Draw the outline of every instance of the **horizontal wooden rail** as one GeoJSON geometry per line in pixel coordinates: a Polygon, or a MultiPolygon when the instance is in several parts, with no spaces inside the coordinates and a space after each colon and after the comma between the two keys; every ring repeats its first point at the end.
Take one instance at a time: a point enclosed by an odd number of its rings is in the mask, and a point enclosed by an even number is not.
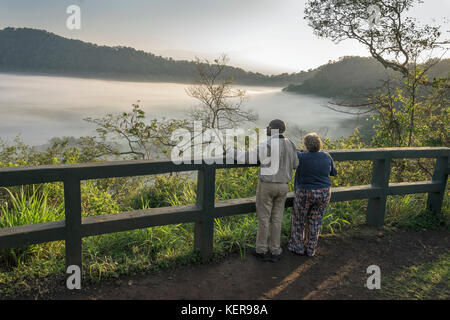
{"type": "Polygon", "coordinates": [[[106,215],[87,217],[83,219],[82,230],[82,236],[90,236],[108,233],[118,232],[150,227],[189,222],[194,222],[198,220],[201,212],[201,209],[195,205],[190,206],[166,207],[135,211],[123,213],[106,215]]]}
{"type": "MultiPolygon", "coordinates": [[[[98,162],[78,164],[54,165],[48,165],[36,167],[16,167],[0,169],[0,186],[5,187],[17,185],[22,185],[64,181],[67,177],[74,176],[80,180],[99,179],[104,178],[134,176],[159,174],[184,171],[197,171],[206,165],[205,163],[195,164],[182,164],[177,165],[170,161],[161,161],[138,160],[134,161],[118,161],[98,162]]],[[[449,152],[449,148],[388,148],[384,149],[332,150],[328,151],[335,161],[350,161],[373,160],[389,158],[393,159],[398,158],[435,158],[443,156],[448,157],[449,152]]],[[[222,159],[225,164],[213,164],[214,169],[258,166],[255,164],[226,164],[226,160],[222,159]]]]}
{"type": "Polygon", "coordinates": [[[395,183],[389,184],[387,195],[398,195],[418,193],[439,192],[442,183],[440,182],[422,181],[424,182],[400,183],[395,183]]]}
{"type": "Polygon", "coordinates": [[[64,240],[65,234],[65,222],[63,219],[62,221],[34,224],[19,226],[8,228],[0,228],[0,249],[20,247],[28,245],[61,240],[64,240]]]}
{"type": "MultiPolygon", "coordinates": [[[[65,220],[53,222],[0,229],[0,249],[17,247],[52,241],[64,240],[66,244],[66,264],[81,265],[81,241],[82,237],[178,223],[195,223],[195,247],[199,248],[204,259],[212,255],[214,218],[255,212],[255,197],[229,200],[215,202],[215,170],[241,167],[256,166],[255,164],[183,164],[177,165],[171,162],[137,161],[117,161],[80,164],[6,168],[0,169],[0,187],[53,182],[64,182],[66,213],[65,220]],[[147,175],[181,171],[198,171],[197,204],[185,206],[157,208],[82,218],[81,209],[80,181],[91,179],[147,175]]],[[[396,148],[388,149],[335,150],[329,152],[335,161],[355,161],[368,160],[373,161],[372,183],[368,185],[332,188],[331,202],[335,202],[362,199],[369,199],[367,214],[367,223],[378,227],[383,224],[386,196],[419,193],[428,193],[427,208],[433,211],[440,212],[447,182],[450,152],[450,148],[396,148]],[[393,158],[437,158],[432,181],[405,183],[389,183],[390,163],[393,158]]],[[[290,192],[287,197],[286,208],[293,205],[294,193],[290,192]]]]}

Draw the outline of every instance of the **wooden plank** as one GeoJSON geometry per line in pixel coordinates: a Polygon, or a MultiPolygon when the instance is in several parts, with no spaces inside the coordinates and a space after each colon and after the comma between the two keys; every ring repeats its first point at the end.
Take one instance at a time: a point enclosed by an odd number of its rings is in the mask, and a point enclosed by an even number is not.
{"type": "Polygon", "coordinates": [[[0,249],[20,247],[29,245],[61,240],[65,240],[65,220],[61,221],[26,225],[7,228],[0,228],[0,249]]]}
{"type": "Polygon", "coordinates": [[[448,177],[447,170],[449,163],[450,156],[445,156],[437,158],[435,165],[432,181],[434,183],[440,184],[439,190],[430,192],[428,193],[427,206],[427,210],[440,214],[443,202],[448,177]]]}
{"type": "Polygon", "coordinates": [[[63,181],[64,174],[64,170],[58,168],[48,169],[42,168],[45,166],[41,166],[37,167],[23,167],[0,169],[0,187],[6,187],[22,185],[36,184],[50,182],[58,182],[63,181]]]}
{"type": "MultiPolygon", "coordinates": [[[[336,187],[331,189],[331,202],[346,201],[379,197],[382,195],[382,188],[369,185],[365,185],[363,186],[341,187],[336,187]]],[[[256,197],[250,197],[248,198],[243,198],[219,201],[215,203],[214,213],[214,217],[221,217],[248,213],[256,211],[255,204],[256,197]]],[[[295,195],[294,192],[289,192],[287,196],[285,207],[292,207],[295,195]]]]}
{"type": "Polygon", "coordinates": [[[148,175],[173,172],[196,170],[202,165],[191,165],[183,164],[177,165],[169,161],[137,161],[115,161],[60,165],[54,165],[34,167],[21,167],[0,169],[0,186],[7,186],[33,184],[62,181],[68,176],[75,176],[80,180],[133,176],[148,175]]]}
{"type": "MultiPolygon", "coordinates": [[[[200,170],[205,167],[205,164],[175,164],[170,161],[158,161],[137,160],[133,161],[114,161],[58,165],[48,165],[33,167],[24,167],[0,168],[0,186],[6,187],[18,185],[24,185],[63,181],[68,176],[75,176],[80,180],[99,179],[103,178],[120,177],[137,176],[159,174],[174,172],[191,171],[195,171],[200,170]]],[[[232,168],[257,166],[259,164],[214,164],[210,167],[219,168],[232,168]]]]}
{"type": "Polygon", "coordinates": [[[187,206],[164,207],[113,214],[87,217],[82,219],[82,237],[104,234],[107,233],[119,232],[143,228],[165,225],[198,221],[201,210],[197,205],[189,205],[187,206]]]}
{"type": "Polygon", "coordinates": [[[81,223],[81,194],[80,181],[76,178],[70,177],[65,179],[64,184],[65,217],[65,228],[66,234],[65,239],[66,267],[73,265],[75,265],[82,268],[82,246],[81,223]]]}
{"type": "MultiPolygon", "coordinates": [[[[382,188],[369,185],[360,185],[362,186],[339,187],[331,187],[331,197],[330,202],[336,202],[356,200],[373,198],[378,197],[382,195],[382,188]]],[[[292,206],[293,204],[294,192],[290,192],[286,202],[286,206],[292,206]]]]}
{"type": "Polygon", "coordinates": [[[388,148],[366,149],[358,149],[336,150],[330,150],[328,151],[334,160],[338,161],[359,160],[375,160],[387,158],[433,158],[450,154],[450,148],[440,147],[425,147],[423,148],[388,148]]]}
{"type": "MultiPolygon", "coordinates": [[[[137,160],[133,161],[119,161],[97,162],[78,164],[53,165],[34,167],[24,167],[4,168],[0,169],[0,186],[6,186],[34,184],[61,181],[68,176],[75,176],[80,180],[96,179],[114,177],[136,176],[157,174],[184,171],[195,171],[205,167],[205,163],[199,164],[175,164],[170,161],[158,161],[137,160]]],[[[423,158],[446,157],[450,156],[450,148],[445,148],[395,148],[373,149],[337,150],[328,151],[335,161],[361,160],[373,160],[382,159],[387,157],[394,158],[423,158]]],[[[257,164],[224,164],[210,165],[216,169],[221,168],[232,168],[257,166],[257,164]]]]}
{"type": "Polygon", "coordinates": [[[201,207],[200,219],[195,223],[194,248],[199,249],[203,260],[205,261],[211,258],[213,251],[213,239],[214,225],[213,214],[215,198],[215,170],[213,166],[205,166],[203,169],[198,171],[197,196],[197,206],[201,207]]]}
{"type": "Polygon", "coordinates": [[[382,195],[382,188],[377,186],[369,185],[361,185],[363,186],[341,187],[331,188],[331,202],[349,201],[353,200],[368,199],[378,197],[382,195]]]}
{"type": "Polygon", "coordinates": [[[214,213],[214,217],[221,217],[256,212],[256,206],[255,208],[256,201],[256,197],[250,197],[248,198],[244,198],[234,199],[219,201],[215,203],[214,213]]]}
{"type": "Polygon", "coordinates": [[[449,156],[450,152],[450,148],[440,147],[436,148],[436,147],[426,147],[422,148],[390,148],[388,149],[390,157],[399,159],[402,158],[434,158],[444,156],[449,156]]]}
{"type": "Polygon", "coordinates": [[[387,197],[388,188],[390,173],[390,168],[391,158],[386,158],[384,159],[378,159],[373,161],[372,180],[372,186],[381,188],[381,195],[377,197],[373,197],[369,199],[366,215],[367,224],[376,227],[381,227],[384,223],[385,209],[387,197]]]}
{"type": "Polygon", "coordinates": [[[425,181],[419,182],[394,183],[389,184],[387,195],[395,195],[410,194],[419,193],[438,192],[441,187],[441,183],[437,182],[425,181]]]}

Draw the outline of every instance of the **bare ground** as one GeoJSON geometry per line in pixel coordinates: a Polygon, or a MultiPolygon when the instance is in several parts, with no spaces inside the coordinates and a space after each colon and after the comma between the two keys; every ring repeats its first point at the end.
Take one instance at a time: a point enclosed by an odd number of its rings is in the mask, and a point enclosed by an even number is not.
{"type": "Polygon", "coordinates": [[[19,297],[23,299],[176,299],[221,299],[225,300],[248,299],[252,300],[261,299],[376,299],[382,297],[377,290],[368,290],[365,286],[368,275],[365,271],[369,265],[378,265],[381,269],[381,276],[398,271],[405,267],[435,260],[439,254],[450,248],[450,231],[425,231],[417,232],[401,230],[393,231],[382,231],[367,227],[361,228],[333,235],[321,236],[316,256],[312,258],[301,256],[285,251],[281,260],[276,263],[258,261],[248,253],[243,259],[235,253],[219,262],[188,266],[156,273],[130,277],[126,277],[73,291],[66,290],[61,281],[44,290],[29,296],[19,297]]]}

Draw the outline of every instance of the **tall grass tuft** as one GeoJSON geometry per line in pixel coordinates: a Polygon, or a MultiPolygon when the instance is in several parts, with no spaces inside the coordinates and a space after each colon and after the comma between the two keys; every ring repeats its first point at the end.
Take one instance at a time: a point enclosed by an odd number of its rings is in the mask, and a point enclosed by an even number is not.
{"type": "Polygon", "coordinates": [[[6,201],[2,204],[0,214],[0,228],[10,227],[22,225],[42,223],[47,222],[61,220],[64,218],[64,204],[63,202],[56,205],[50,205],[48,195],[44,188],[41,192],[39,187],[33,186],[30,191],[27,191],[22,187],[19,192],[15,194],[6,188],[1,188],[6,191],[9,196],[9,201],[6,201]]]}
{"type": "MultiPolygon", "coordinates": [[[[40,188],[33,185],[31,188],[20,188],[18,193],[14,193],[9,189],[3,187],[10,199],[3,202],[0,209],[0,228],[6,228],[23,225],[43,223],[60,220],[64,219],[64,202],[57,205],[51,204],[45,188],[40,188]]],[[[25,247],[0,250],[0,264],[7,269],[16,266],[24,261],[39,251],[37,244],[25,247]]]]}

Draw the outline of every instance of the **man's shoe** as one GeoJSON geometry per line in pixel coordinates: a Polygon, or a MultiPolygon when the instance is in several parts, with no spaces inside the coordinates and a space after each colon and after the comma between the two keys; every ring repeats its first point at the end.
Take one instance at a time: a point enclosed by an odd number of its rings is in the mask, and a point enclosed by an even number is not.
{"type": "Polygon", "coordinates": [[[256,250],[256,248],[251,248],[251,254],[256,257],[257,260],[262,261],[268,261],[269,257],[270,258],[268,253],[258,253],[256,250]]]}
{"type": "Polygon", "coordinates": [[[269,260],[269,261],[274,262],[278,262],[281,258],[282,254],[274,255],[276,254],[271,254],[269,260]]]}

